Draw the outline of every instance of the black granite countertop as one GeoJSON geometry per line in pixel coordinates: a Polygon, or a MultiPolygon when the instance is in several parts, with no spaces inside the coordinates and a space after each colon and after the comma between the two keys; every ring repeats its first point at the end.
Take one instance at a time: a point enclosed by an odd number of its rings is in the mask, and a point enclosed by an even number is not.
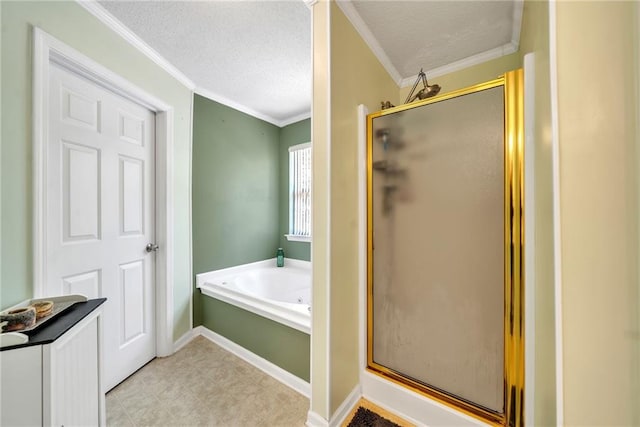
{"type": "Polygon", "coordinates": [[[53,342],[60,337],[106,301],[106,298],[99,298],[81,302],[77,302],[63,312],[34,330],[23,332],[24,334],[29,336],[29,341],[25,343],[11,346],[1,347],[0,351],[10,350],[29,346],[49,344],[53,342]]]}

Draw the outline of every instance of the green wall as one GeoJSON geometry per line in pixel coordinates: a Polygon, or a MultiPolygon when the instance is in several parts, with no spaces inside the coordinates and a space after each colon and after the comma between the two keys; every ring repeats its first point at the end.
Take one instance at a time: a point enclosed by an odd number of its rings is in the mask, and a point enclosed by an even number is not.
{"type": "Polygon", "coordinates": [[[205,326],[212,330],[306,381],[310,381],[310,336],[302,332],[234,306],[206,296],[202,296],[203,314],[202,321],[205,326]]]}
{"type": "Polygon", "coordinates": [[[279,246],[283,248],[285,253],[285,257],[308,261],[310,261],[310,248],[311,244],[308,242],[300,242],[288,241],[284,235],[289,232],[289,168],[288,147],[295,145],[310,142],[310,129],[311,119],[307,119],[281,128],[280,139],[280,151],[279,155],[280,163],[280,182],[279,186],[280,190],[279,205],[280,212],[279,233],[279,246]]]}
{"type": "Polygon", "coordinates": [[[145,56],[109,29],[75,2],[12,2],[0,1],[2,34],[1,49],[1,121],[1,208],[0,307],[10,306],[33,296],[32,219],[33,202],[32,161],[32,35],[33,26],[37,26],[72,47],[170,105],[174,108],[174,176],[173,180],[174,198],[174,281],[173,285],[174,303],[174,339],[189,331],[191,314],[190,305],[191,282],[190,265],[190,216],[189,211],[191,100],[191,91],[165,72],[145,56]]]}
{"type": "Polygon", "coordinates": [[[278,176],[278,154],[280,129],[276,126],[195,94],[194,103],[193,144],[193,265],[195,274],[275,257],[278,242],[278,176]]]}
{"type": "MultiPolygon", "coordinates": [[[[283,245],[287,257],[310,257],[300,246],[286,246],[279,240],[286,229],[288,209],[287,197],[288,183],[282,176],[288,176],[288,157],[282,157],[289,145],[310,141],[309,120],[290,125],[283,129],[195,94],[194,102],[193,143],[193,258],[194,274],[274,258],[277,247],[283,245]],[[287,170],[282,172],[283,162],[287,170]]],[[[309,363],[310,341],[308,335],[233,306],[203,295],[197,289],[194,293],[194,325],[203,325],[301,378],[309,381],[309,363]]]]}

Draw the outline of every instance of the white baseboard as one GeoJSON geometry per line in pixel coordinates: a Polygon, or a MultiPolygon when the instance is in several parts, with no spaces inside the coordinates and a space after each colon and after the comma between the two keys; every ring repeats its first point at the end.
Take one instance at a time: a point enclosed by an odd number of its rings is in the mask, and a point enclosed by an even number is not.
{"type": "Polygon", "coordinates": [[[309,410],[305,424],[306,427],[327,427],[329,426],[329,422],[320,415],[315,412],[309,410]]]}
{"type": "Polygon", "coordinates": [[[228,351],[256,367],[277,380],[295,390],[306,397],[310,397],[311,388],[309,383],[305,381],[267,360],[203,326],[199,326],[193,329],[194,336],[201,335],[228,351]]]}
{"type": "Polygon", "coordinates": [[[342,425],[346,418],[350,413],[351,411],[356,405],[362,396],[362,390],[360,384],[357,384],[351,392],[345,399],[337,409],[334,413],[329,423],[329,427],[336,427],[342,425]]]}
{"type": "Polygon", "coordinates": [[[174,353],[180,350],[188,344],[197,336],[194,332],[194,329],[190,329],[181,337],[177,340],[174,343],[173,347],[173,351],[174,353]]]}
{"type": "Polygon", "coordinates": [[[361,381],[363,397],[372,403],[398,416],[411,423],[421,426],[427,425],[432,427],[441,426],[456,426],[461,427],[484,426],[488,424],[449,407],[382,378],[365,370],[361,376],[361,381]]]}
{"type": "Polygon", "coordinates": [[[325,419],[320,415],[315,412],[311,411],[308,412],[307,419],[305,425],[308,427],[340,427],[355,406],[356,406],[362,396],[360,384],[358,384],[345,399],[336,410],[329,421],[325,419]]]}

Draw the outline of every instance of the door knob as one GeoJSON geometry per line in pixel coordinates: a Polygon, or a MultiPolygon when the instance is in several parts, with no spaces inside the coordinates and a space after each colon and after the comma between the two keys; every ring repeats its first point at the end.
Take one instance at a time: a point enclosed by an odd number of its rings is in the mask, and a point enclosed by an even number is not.
{"type": "Polygon", "coordinates": [[[159,248],[159,246],[157,244],[149,243],[146,246],[146,252],[154,252],[158,250],[159,248]]]}

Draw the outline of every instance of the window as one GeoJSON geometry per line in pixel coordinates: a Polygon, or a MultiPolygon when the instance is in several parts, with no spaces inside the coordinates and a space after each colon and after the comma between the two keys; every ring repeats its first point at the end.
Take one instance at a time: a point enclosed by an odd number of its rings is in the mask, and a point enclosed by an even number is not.
{"type": "Polygon", "coordinates": [[[289,147],[289,234],[285,235],[289,241],[311,241],[311,143],[306,143],[289,147]]]}

